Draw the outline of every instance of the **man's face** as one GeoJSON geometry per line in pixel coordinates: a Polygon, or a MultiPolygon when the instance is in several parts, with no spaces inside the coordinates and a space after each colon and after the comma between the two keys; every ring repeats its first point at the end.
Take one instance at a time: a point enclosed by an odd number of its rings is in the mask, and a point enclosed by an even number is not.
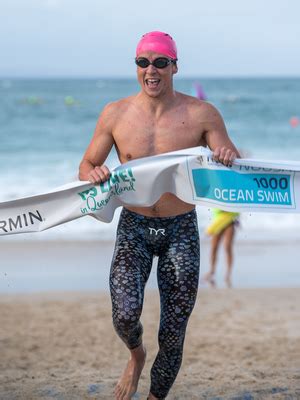
{"type": "MultiPolygon", "coordinates": [[[[150,64],[148,67],[144,68],[137,66],[137,77],[142,89],[148,96],[153,97],[158,97],[163,94],[164,94],[170,90],[173,90],[173,74],[177,73],[177,66],[171,63],[164,68],[157,68],[150,64]]],[[[152,62],[156,59],[161,57],[168,58],[165,55],[149,51],[149,52],[140,53],[138,58],[145,58],[152,62]]]]}

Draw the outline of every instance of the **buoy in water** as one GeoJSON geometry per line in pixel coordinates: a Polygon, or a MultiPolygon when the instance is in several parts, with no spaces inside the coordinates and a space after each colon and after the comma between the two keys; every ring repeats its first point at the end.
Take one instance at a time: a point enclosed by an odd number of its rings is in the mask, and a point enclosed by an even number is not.
{"type": "Polygon", "coordinates": [[[197,82],[195,84],[196,97],[201,100],[206,100],[206,96],[204,91],[201,85],[197,82]]]}
{"type": "Polygon", "coordinates": [[[291,127],[295,128],[296,127],[300,124],[300,119],[298,117],[294,116],[290,118],[289,122],[291,126],[291,127]]]}
{"type": "Polygon", "coordinates": [[[68,95],[69,96],[65,96],[64,101],[65,105],[70,106],[75,105],[76,103],[75,99],[72,96],[68,95]]]}

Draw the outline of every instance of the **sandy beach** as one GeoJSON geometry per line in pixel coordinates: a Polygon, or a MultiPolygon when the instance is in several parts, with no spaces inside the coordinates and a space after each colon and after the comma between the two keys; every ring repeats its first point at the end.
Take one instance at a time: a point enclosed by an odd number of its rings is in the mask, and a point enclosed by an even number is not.
{"type": "MultiPolygon", "coordinates": [[[[112,400],[114,387],[126,363],[128,355],[126,350],[114,331],[111,320],[111,308],[108,290],[108,278],[113,242],[87,241],[26,241],[6,240],[0,243],[0,400],[23,399],[95,399],[112,400]]],[[[237,241],[235,248],[235,263],[233,277],[234,289],[223,289],[224,260],[221,252],[218,273],[218,290],[200,286],[197,303],[188,327],[183,364],[176,382],[169,395],[168,400],[224,399],[239,400],[274,399],[295,400],[300,398],[300,330],[299,307],[300,303],[299,242],[262,242],[237,241]]],[[[145,340],[148,350],[148,358],[135,399],[145,400],[149,386],[149,372],[157,351],[157,335],[159,312],[159,304],[154,266],[148,283],[142,320],[145,328],[145,340]]],[[[201,240],[201,270],[203,274],[208,267],[209,241],[201,240]]]]}
{"type": "MultiPolygon", "coordinates": [[[[284,289],[222,289],[216,290],[200,289],[197,303],[190,322],[186,340],[184,361],[179,376],[168,398],[172,400],[191,399],[300,399],[300,324],[299,313],[300,289],[284,289]]],[[[113,331],[110,313],[110,301],[108,293],[63,292],[23,295],[0,295],[0,336],[1,355],[0,360],[0,400],[13,399],[113,399],[113,388],[126,362],[128,353],[113,331]]],[[[157,291],[147,290],[142,321],[145,328],[145,342],[148,348],[148,358],[135,399],[146,399],[149,382],[149,372],[157,350],[156,338],[159,307],[157,291]]]]}

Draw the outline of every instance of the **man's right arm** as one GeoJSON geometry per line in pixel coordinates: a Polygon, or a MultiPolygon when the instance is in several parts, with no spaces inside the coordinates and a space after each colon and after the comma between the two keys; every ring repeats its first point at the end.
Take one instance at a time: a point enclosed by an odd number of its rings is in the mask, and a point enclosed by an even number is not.
{"type": "Polygon", "coordinates": [[[203,136],[208,146],[213,152],[213,157],[215,161],[220,162],[227,166],[230,166],[236,157],[241,157],[237,149],[229,137],[222,117],[218,110],[210,103],[205,103],[202,107],[203,111],[201,117],[203,122],[204,134],[203,136]]]}
{"type": "Polygon", "coordinates": [[[114,143],[112,131],[113,131],[114,112],[114,108],[113,104],[110,104],[105,107],[98,120],[96,126],[93,137],[84,155],[79,167],[79,180],[88,180],[93,183],[104,182],[109,179],[110,173],[109,169],[103,164],[105,161],[114,143]]]}

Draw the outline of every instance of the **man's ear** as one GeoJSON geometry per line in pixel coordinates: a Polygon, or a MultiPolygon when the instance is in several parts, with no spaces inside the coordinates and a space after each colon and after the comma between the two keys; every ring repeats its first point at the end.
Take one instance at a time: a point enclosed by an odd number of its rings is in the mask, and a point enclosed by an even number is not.
{"type": "Polygon", "coordinates": [[[178,72],[178,68],[177,63],[172,65],[172,70],[173,74],[176,74],[178,72]]]}

